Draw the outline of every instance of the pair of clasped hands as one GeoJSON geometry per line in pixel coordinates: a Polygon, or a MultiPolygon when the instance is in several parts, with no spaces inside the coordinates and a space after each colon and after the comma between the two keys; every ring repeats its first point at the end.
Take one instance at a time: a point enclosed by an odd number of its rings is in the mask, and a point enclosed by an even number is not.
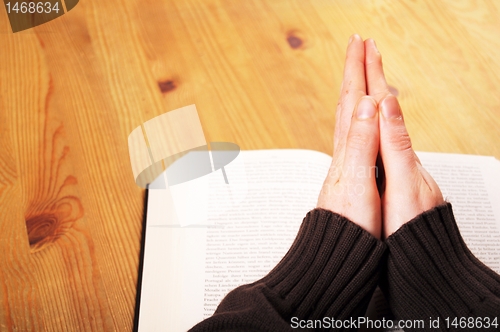
{"type": "Polygon", "coordinates": [[[334,136],[334,151],[332,163],[318,200],[317,207],[332,211],[347,218],[379,239],[387,238],[404,224],[423,212],[444,203],[442,194],[437,184],[422,166],[412,147],[397,98],[391,94],[384,75],[381,57],[374,40],[370,39],[363,41],[359,35],[352,35],[347,50],[341,92],[336,112],[336,122],[334,136]]]}

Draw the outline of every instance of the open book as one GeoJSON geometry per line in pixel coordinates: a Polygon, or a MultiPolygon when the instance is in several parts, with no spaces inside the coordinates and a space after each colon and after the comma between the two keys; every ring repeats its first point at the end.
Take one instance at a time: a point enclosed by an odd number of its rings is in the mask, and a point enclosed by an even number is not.
{"type": "MultiPolygon", "coordinates": [[[[284,256],[294,240],[304,216],[315,207],[319,193],[331,162],[331,157],[323,153],[307,150],[258,150],[244,151],[231,163],[226,166],[227,185],[220,170],[194,180],[172,186],[164,185],[166,178],[162,175],[149,186],[148,193],[142,267],[142,281],[138,289],[136,327],[139,331],[186,331],[198,322],[212,315],[223,297],[231,290],[240,285],[256,281],[266,275],[284,256]]],[[[483,262],[500,274],[500,180],[500,162],[492,157],[452,154],[417,152],[421,162],[438,183],[446,200],[451,202],[460,231],[471,251],[483,262]]],[[[378,290],[369,306],[369,316],[390,316],[378,290]]]]}

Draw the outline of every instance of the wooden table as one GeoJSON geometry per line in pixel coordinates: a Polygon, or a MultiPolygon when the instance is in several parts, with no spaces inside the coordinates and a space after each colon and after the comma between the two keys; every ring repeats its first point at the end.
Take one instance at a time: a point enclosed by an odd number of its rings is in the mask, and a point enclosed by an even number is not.
{"type": "Polygon", "coordinates": [[[416,150],[493,155],[500,159],[500,19],[500,7],[497,2],[465,1],[461,2],[309,0],[286,1],[116,0],[103,1],[81,0],[77,7],[61,17],[36,28],[13,34],[3,8],[0,13],[0,331],[127,331],[132,329],[141,236],[144,190],[135,185],[128,154],[127,137],[134,128],[156,116],[185,105],[196,104],[207,141],[232,141],[244,149],[281,148],[306,148],[331,153],[335,111],[348,37],[353,33],[375,38],[383,56],[388,80],[398,93],[416,150]]]}

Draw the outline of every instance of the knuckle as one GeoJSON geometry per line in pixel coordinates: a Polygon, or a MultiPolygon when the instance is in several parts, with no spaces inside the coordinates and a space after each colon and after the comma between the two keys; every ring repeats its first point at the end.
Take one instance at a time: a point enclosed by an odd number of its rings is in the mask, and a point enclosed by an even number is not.
{"type": "Polygon", "coordinates": [[[383,87],[380,89],[373,93],[373,97],[377,100],[382,100],[382,99],[390,94],[390,91],[385,80],[386,79],[380,79],[373,82],[369,82],[372,83],[370,84],[374,86],[383,87]]]}
{"type": "Polygon", "coordinates": [[[397,151],[401,151],[412,150],[412,145],[410,137],[408,133],[405,128],[399,128],[389,135],[388,135],[387,139],[388,145],[391,149],[397,151]]]}
{"type": "Polygon", "coordinates": [[[366,65],[369,66],[376,64],[374,65],[381,65],[382,63],[382,57],[380,53],[373,53],[370,58],[366,61],[366,65]]]}
{"type": "Polygon", "coordinates": [[[356,63],[360,65],[365,65],[364,62],[364,58],[360,58],[359,56],[354,54],[348,53],[346,56],[346,63],[356,63]]]}
{"type": "Polygon", "coordinates": [[[357,150],[364,150],[368,147],[371,142],[371,137],[365,133],[359,132],[350,132],[346,144],[349,148],[357,150]]]}

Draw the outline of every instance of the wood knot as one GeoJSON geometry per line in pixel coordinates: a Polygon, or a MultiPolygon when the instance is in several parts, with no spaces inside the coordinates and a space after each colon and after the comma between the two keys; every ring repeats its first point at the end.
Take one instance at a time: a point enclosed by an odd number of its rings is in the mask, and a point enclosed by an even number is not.
{"type": "Polygon", "coordinates": [[[84,215],[83,207],[79,199],[73,196],[66,196],[47,206],[40,212],[35,210],[28,213],[25,217],[29,244],[32,252],[36,252],[43,249],[47,246],[53,243],[63,235],[71,228],[75,221],[79,220],[84,215]]]}
{"type": "Polygon", "coordinates": [[[159,88],[162,93],[166,93],[175,89],[176,87],[175,82],[171,80],[166,80],[168,81],[159,81],[158,84],[159,88]]]}
{"type": "Polygon", "coordinates": [[[44,242],[53,242],[56,235],[59,227],[60,222],[55,214],[47,213],[49,214],[43,214],[31,217],[30,219],[26,220],[26,224],[28,235],[29,243],[32,248],[38,246],[44,242]]]}
{"type": "Polygon", "coordinates": [[[293,34],[289,34],[287,38],[287,41],[289,45],[292,49],[296,49],[300,48],[303,44],[303,40],[295,35],[293,34]]]}

